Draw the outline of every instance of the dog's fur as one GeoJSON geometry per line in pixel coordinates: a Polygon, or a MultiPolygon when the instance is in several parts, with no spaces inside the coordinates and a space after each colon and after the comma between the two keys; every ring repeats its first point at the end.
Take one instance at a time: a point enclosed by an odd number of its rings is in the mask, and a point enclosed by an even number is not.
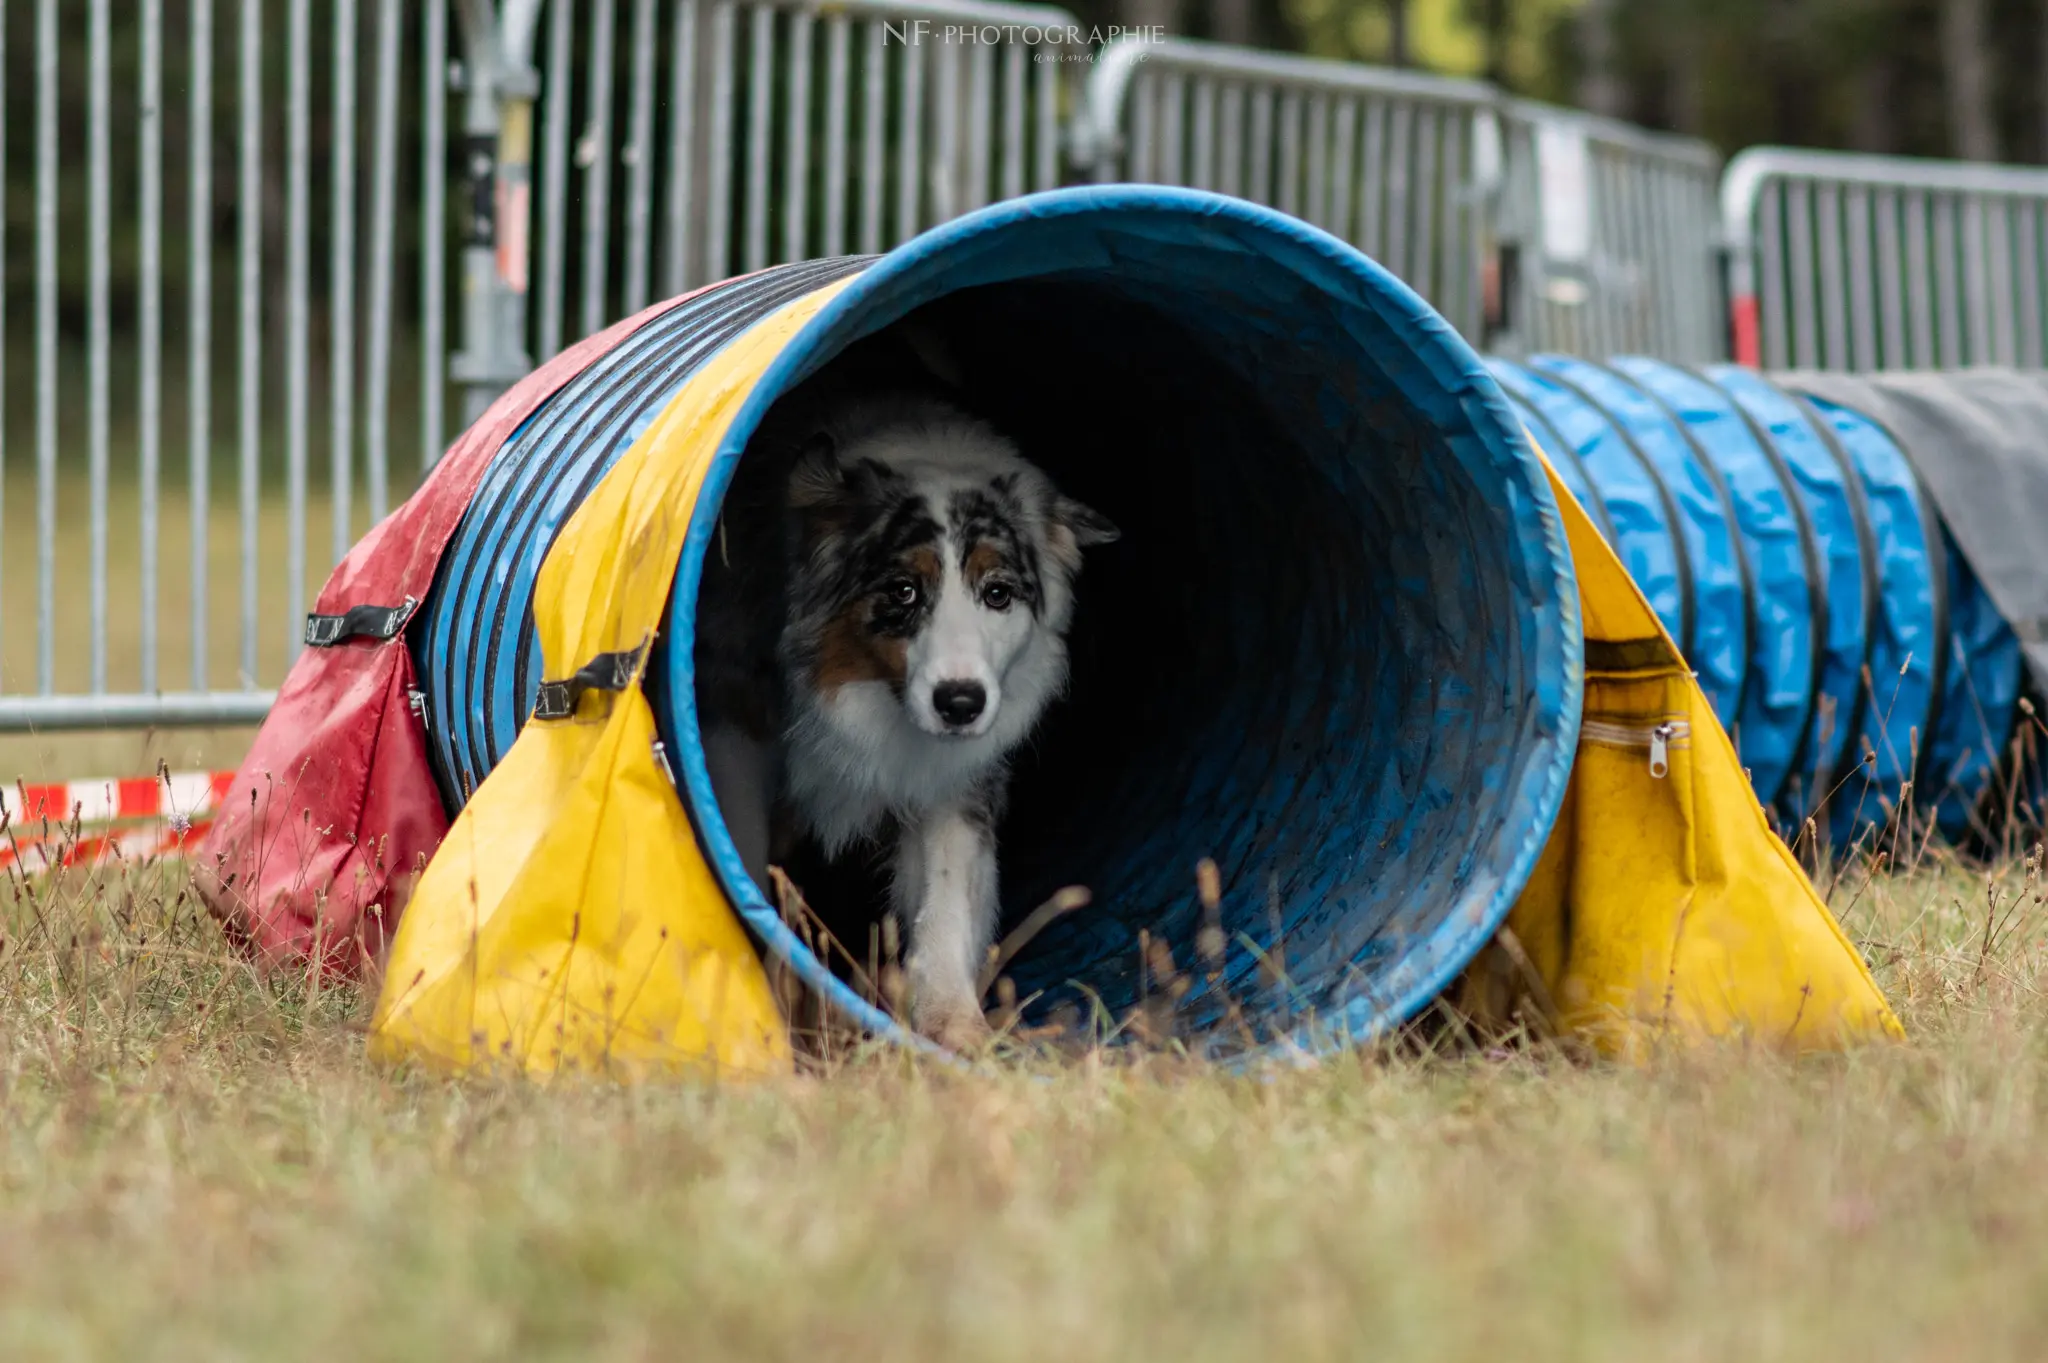
{"type": "Polygon", "coordinates": [[[906,931],[912,1025],[956,1049],[987,1035],[975,982],[998,922],[995,827],[1004,800],[1008,756],[1031,732],[1067,679],[1066,641],[1083,549],[1118,537],[1108,520],[1064,496],[994,428],[929,390],[797,401],[752,442],[723,515],[700,595],[697,661],[705,747],[714,789],[749,872],[765,890],[768,861],[781,860],[793,834],[809,837],[830,858],[871,843],[890,848],[893,911],[906,931]]]}

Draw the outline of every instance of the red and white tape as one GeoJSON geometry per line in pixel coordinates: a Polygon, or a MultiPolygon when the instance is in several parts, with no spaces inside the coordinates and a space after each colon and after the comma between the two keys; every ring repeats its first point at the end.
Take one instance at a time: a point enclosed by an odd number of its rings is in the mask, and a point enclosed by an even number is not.
{"type": "Polygon", "coordinates": [[[24,870],[181,856],[204,835],[233,783],[233,771],[172,773],[159,776],[22,785],[0,795],[8,816],[6,838],[0,840],[0,868],[20,865],[24,870]]]}

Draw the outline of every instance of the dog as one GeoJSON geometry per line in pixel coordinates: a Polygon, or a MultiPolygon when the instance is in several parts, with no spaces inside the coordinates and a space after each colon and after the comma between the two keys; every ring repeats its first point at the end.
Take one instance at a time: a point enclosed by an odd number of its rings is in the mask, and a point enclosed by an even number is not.
{"type": "Polygon", "coordinates": [[[952,1049],[974,1048],[989,1037],[976,984],[999,919],[996,826],[1003,810],[1010,758],[1067,683],[1067,632],[1084,551],[1120,537],[1106,517],[1064,494],[1002,434],[946,394],[918,388],[800,402],[750,442],[723,511],[700,593],[696,659],[704,745],[713,788],[750,876],[767,892],[767,865],[800,836],[834,859],[860,847],[887,851],[891,909],[904,934],[911,1023],[918,1032],[952,1049]]]}

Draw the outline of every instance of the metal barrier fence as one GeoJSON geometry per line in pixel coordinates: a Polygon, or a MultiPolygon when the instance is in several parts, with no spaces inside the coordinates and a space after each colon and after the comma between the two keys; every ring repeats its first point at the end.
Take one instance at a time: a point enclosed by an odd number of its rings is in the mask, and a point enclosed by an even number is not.
{"type": "Polygon", "coordinates": [[[957,214],[1060,182],[1058,62],[1079,30],[1071,14],[1053,7],[961,0],[838,0],[828,7],[787,0],[631,0],[628,30],[619,32],[617,0],[548,7],[537,192],[541,208],[536,353],[543,356],[660,296],[768,265],[822,256],[881,252],[957,214]],[[614,124],[613,49],[621,42],[631,54],[622,128],[614,124]],[[613,194],[613,161],[624,176],[623,195],[613,194]]]}
{"type": "MultiPolygon", "coordinates": [[[[1,729],[254,721],[269,704],[261,679],[279,675],[301,632],[317,518],[329,522],[330,562],[391,502],[394,468],[401,483],[439,451],[444,417],[439,344],[408,344],[413,327],[399,323],[401,237],[421,269],[408,291],[423,334],[435,338],[443,299],[441,252],[416,246],[442,240],[441,199],[401,200],[401,176],[435,186],[443,160],[446,7],[377,0],[331,0],[317,29],[310,0],[188,0],[182,32],[166,32],[163,0],[34,0],[25,100],[33,134],[32,335],[26,400],[0,404],[0,417],[32,413],[33,516],[0,519],[1,729]],[[231,468],[230,505],[219,495],[216,461],[231,468]],[[33,591],[15,591],[14,575],[33,564],[33,591]],[[400,122],[424,130],[418,143],[400,145],[400,122]],[[327,463],[325,488],[315,484],[316,451],[327,463]],[[315,129],[327,163],[315,170],[315,129]]],[[[20,118],[7,85],[18,66],[0,51],[0,113],[20,118]]],[[[0,312],[20,316],[21,302],[0,291],[0,312]]]]}
{"type": "MultiPolygon", "coordinates": [[[[1647,352],[1686,361],[1722,353],[1710,151],[1699,144],[1504,96],[1487,85],[1177,40],[1113,42],[1098,54],[1064,9],[981,0],[184,0],[173,33],[160,0],[0,0],[0,266],[11,246],[30,268],[0,279],[0,730],[255,722],[294,655],[317,577],[437,459],[446,438],[535,360],[659,296],[784,260],[886,249],[953,215],[1078,174],[1190,184],[1265,201],[1351,240],[1412,283],[1472,339],[1498,351],[1647,352]],[[31,242],[6,241],[8,120],[30,124],[31,242]],[[8,444],[33,449],[32,496],[8,499],[8,444]]],[[[1748,360],[1833,367],[2044,360],[2043,211],[2048,172],[1766,151],[1737,157],[1721,189],[1737,345],[1748,360]]]]}
{"type": "Polygon", "coordinates": [[[1182,40],[1125,39],[1107,46],[1089,79],[1072,137],[1075,161],[1098,181],[1121,179],[1180,184],[1241,195],[1296,214],[1352,242],[1415,287],[1468,336],[1506,354],[1539,349],[1598,354],[1640,349],[1686,361],[1720,357],[1712,198],[1719,159],[1708,145],[1528,101],[1508,99],[1489,84],[1182,40]]]}
{"type": "Polygon", "coordinates": [[[1756,147],[1733,157],[1721,187],[1722,224],[1729,251],[1730,328],[1736,359],[1752,365],[1853,370],[1997,363],[2039,367],[2048,351],[2048,305],[2044,305],[2044,249],[2048,243],[2048,170],[1756,147]]]}
{"type": "Polygon", "coordinates": [[[1468,336],[1478,336],[1483,323],[1480,272],[1485,187],[1475,168],[1476,148],[1486,137],[1497,94],[1490,85],[1186,40],[1120,40],[1105,46],[1088,80],[1073,134],[1074,161],[1097,182],[1124,180],[1186,185],[1244,197],[1301,217],[1358,246],[1420,292],[1468,336]]]}
{"type": "Polygon", "coordinates": [[[304,613],[321,574],[437,460],[447,436],[540,357],[661,295],[784,259],[884,249],[981,203],[1058,183],[1060,63],[1036,60],[1080,39],[1065,10],[964,0],[851,0],[831,5],[695,0],[504,1],[304,0],[187,0],[180,32],[166,32],[164,0],[31,0],[29,79],[8,104],[7,4],[0,0],[0,229],[5,229],[5,118],[26,112],[34,128],[33,296],[26,310],[0,285],[0,318],[33,314],[32,381],[0,406],[0,730],[256,722],[301,643],[304,613]],[[34,446],[33,519],[6,515],[8,418],[34,446]]]}
{"type": "Polygon", "coordinates": [[[1506,149],[1498,216],[1506,310],[1490,348],[1505,355],[1544,351],[1596,357],[1637,352],[1690,364],[1724,357],[1714,210],[1720,157],[1704,142],[1644,130],[1618,121],[1514,99],[1501,105],[1506,149]]]}

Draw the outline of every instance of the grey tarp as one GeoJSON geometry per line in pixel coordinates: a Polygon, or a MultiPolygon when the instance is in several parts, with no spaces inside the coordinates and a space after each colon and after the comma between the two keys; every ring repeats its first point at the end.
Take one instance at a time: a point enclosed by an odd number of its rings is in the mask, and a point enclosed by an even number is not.
{"type": "Polygon", "coordinates": [[[1887,429],[1918,471],[1953,539],[1993,602],[2020,639],[2036,687],[2048,693],[2048,373],[1985,368],[1945,372],[1844,374],[1797,371],[1771,375],[1780,385],[1859,412],[1887,429]]]}

